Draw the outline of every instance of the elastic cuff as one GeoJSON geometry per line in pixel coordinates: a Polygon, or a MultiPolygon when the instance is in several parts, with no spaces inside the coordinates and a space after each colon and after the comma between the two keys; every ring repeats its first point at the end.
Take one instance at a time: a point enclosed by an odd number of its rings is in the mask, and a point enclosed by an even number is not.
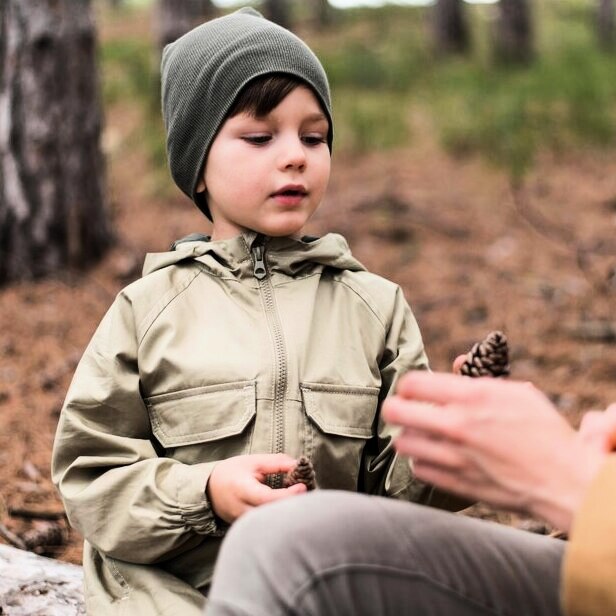
{"type": "Polygon", "coordinates": [[[213,536],[220,536],[224,535],[228,527],[219,523],[219,519],[214,513],[205,491],[208,480],[216,462],[191,465],[176,464],[174,468],[176,487],[176,495],[177,505],[186,524],[197,534],[213,536]]]}

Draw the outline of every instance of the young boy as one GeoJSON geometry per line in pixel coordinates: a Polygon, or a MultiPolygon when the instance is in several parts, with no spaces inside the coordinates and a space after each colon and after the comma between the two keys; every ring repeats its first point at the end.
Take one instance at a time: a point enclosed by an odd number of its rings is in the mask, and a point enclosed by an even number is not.
{"type": "Polygon", "coordinates": [[[71,522],[85,536],[84,565],[88,611],[93,614],[200,614],[226,527],[248,510],[265,503],[301,494],[305,486],[281,487],[281,478],[302,454],[313,460],[319,487],[366,492],[455,508],[459,502],[414,479],[407,461],[396,459],[389,430],[380,418],[380,406],[402,372],[427,367],[420,332],[399,287],[368,272],[352,256],[343,237],[331,234],[319,239],[300,236],[303,227],[320,203],[328,182],[333,132],[327,77],[316,57],[298,38],[247,8],[196,28],[164,50],[162,69],[163,104],[170,170],[177,184],[213,222],[212,238],[197,236],[178,242],[172,252],[147,256],[143,278],[122,291],[104,318],[80,362],[62,412],[53,455],[53,473],[71,522]]]}

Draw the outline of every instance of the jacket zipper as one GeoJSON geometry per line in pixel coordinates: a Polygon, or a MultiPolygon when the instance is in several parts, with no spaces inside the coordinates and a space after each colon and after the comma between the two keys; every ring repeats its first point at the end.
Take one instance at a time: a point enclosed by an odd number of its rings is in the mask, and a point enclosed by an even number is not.
{"type": "MultiPolygon", "coordinates": [[[[280,320],[276,305],[273,285],[266,266],[265,249],[261,243],[252,247],[252,256],[254,265],[253,274],[258,281],[264,302],[266,316],[269,328],[272,334],[274,351],[274,400],[272,426],[272,439],[271,452],[276,453],[284,453],[285,443],[284,416],[284,402],[287,385],[287,354],[280,320]]],[[[282,487],[282,477],[279,473],[269,477],[268,483],[274,488],[282,487]]]]}

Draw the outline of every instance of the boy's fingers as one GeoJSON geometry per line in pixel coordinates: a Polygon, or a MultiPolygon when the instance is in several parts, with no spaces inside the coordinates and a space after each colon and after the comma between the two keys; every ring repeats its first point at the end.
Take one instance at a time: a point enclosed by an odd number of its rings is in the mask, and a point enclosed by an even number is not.
{"type": "Polygon", "coordinates": [[[245,492],[243,496],[244,502],[252,506],[258,506],[270,502],[290,497],[301,493],[305,491],[303,484],[298,484],[289,488],[283,489],[273,489],[256,481],[246,486],[245,492]]]}
{"type": "Polygon", "coordinates": [[[283,488],[278,490],[274,490],[274,492],[285,492],[290,495],[294,495],[301,494],[307,492],[307,488],[305,484],[302,483],[298,483],[293,485],[288,488],[283,488]]]}
{"type": "Polygon", "coordinates": [[[296,465],[297,461],[293,458],[285,454],[264,454],[253,456],[252,460],[255,470],[258,472],[266,474],[282,472],[286,472],[292,469],[296,465]]]}

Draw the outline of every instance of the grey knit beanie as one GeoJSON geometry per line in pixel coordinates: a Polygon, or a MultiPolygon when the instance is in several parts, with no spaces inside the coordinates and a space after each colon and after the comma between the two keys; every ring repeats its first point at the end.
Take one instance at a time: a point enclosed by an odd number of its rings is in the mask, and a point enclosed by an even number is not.
{"type": "Polygon", "coordinates": [[[229,110],[243,87],[254,78],[269,73],[285,73],[298,77],[310,85],[321,102],[330,124],[328,143],[330,150],[332,146],[332,120],[329,88],[326,75],[318,59],[303,41],[287,30],[269,21],[254,9],[244,8],[229,15],[204,23],[165,47],[162,57],[161,75],[162,83],[162,108],[167,136],[167,156],[172,177],[181,190],[193,200],[207,216],[211,218],[208,206],[204,199],[197,197],[196,189],[209,149],[229,110]]]}

